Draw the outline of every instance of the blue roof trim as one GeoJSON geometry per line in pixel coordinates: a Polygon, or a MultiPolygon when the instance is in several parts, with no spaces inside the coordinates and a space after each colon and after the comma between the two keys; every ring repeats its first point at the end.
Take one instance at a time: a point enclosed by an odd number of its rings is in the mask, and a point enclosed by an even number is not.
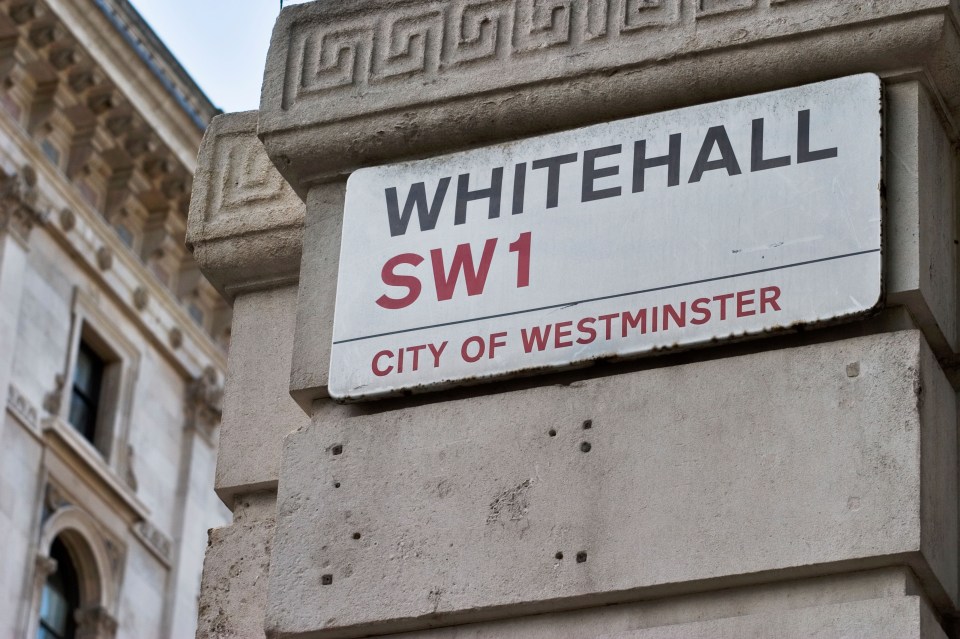
{"type": "Polygon", "coordinates": [[[188,88],[195,90],[199,97],[209,108],[209,117],[205,118],[203,113],[191,104],[184,92],[167,74],[164,68],[156,62],[155,53],[139,38],[132,32],[130,26],[106,0],[92,0],[136,53],[188,115],[193,123],[202,131],[206,129],[210,118],[220,112],[209,100],[146,23],[133,8],[129,7],[134,13],[134,17],[142,24],[138,25],[147,31],[144,35],[156,41],[151,43],[163,50],[155,52],[168,58],[168,62],[177,66],[176,70],[181,72],[187,82],[192,85],[188,88]]]}

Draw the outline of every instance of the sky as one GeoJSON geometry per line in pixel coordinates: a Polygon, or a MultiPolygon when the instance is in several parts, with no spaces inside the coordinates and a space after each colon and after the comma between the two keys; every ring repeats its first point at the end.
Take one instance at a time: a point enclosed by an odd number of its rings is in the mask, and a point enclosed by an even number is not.
{"type": "MultiPolygon", "coordinates": [[[[215,105],[228,112],[258,109],[262,78],[271,32],[280,8],[280,0],[129,0],[145,19],[215,105]]],[[[308,0],[284,0],[284,6],[303,3],[308,0]]]]}

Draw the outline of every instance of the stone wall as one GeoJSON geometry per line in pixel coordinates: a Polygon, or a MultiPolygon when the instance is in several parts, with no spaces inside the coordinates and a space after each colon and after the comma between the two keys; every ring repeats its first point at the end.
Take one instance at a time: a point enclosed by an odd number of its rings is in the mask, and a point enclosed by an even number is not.
{"type": "Polygon", "coordinates": [[[234,510],[234,524],[213,534],[205,565],[200,636],[295,638],[408,634],[412,637],[524,637],[957,636],[953,620],[958,610],[957,274],[956,119],[960,112],[957,4],[946,0],[915,2],[620,0],[379,3],[359,1],[290,6],[278,19],[267,65],[260,112],[218,117],[203,142],[188,235],[195,258],[220,289],[234,294],[234,333],[216,491],[234,510]],[[341,405],[328,400],[326,387],[346,176],[358,168],[412,159],[624,117],[867,71],[883,79],[885,116],[885,308],[867,319],[743,343],[399,399],[341,405]]]}

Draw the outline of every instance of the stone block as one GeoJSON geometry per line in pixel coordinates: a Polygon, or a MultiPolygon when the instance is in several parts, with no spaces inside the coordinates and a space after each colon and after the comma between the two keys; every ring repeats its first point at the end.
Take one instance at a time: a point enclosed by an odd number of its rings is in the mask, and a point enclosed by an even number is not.
{"type": "Polygon", "coordinates": [[[957,398],[918,331],[904,331],[489,395],[405,405],[380,405],[362,409],[317,403],[312,426],[287,437],[284,450],[267,620],[269,636],[349,637],[519,616],[713,588],[887,565],[910,565],[937,606],[955,607],[957,599],[957,398]]]}
{"type": "Polygon", "coordinates": [[[310,413],[313,399],[327,396],[327,390],[333,329],[333,317],[335,304],[345,190],[345,182],[335,182],[310,190],[304,234],[307,239],[302,260],[296,335],[290,381],[290,392],[306,413],[310,413]]]}
{"type": "Polygon", "coordinates": [[[197,639],[255,639],[264,637],[263,620],[267,591],[268,575],[275,524],[273,516],[274,497],[270,492],[245,496],[234,508],[235,520],[230,526],[210,530],[202,578],[197,639]]]}
{"type": "Polygon", "coordinates": [[[950,108],[960,105],[957,41],[950,0],[894,0],[864,4],[840,0],[771,3],[748,0],[610,0],[410,1],[353,0],[296,5],[283,10],[275,26],[265,72],[258,132],[276,166],[303,198],[311,187],[361,167],[436,154],[488,143],[866,71],[886,73],[923,66],[941,89],[950,108]]]}
{"type": "Polygon", "coordinates": [[[297,293],[295,284],[284,287],[247,292],[237,297],[234,304],[233,325],[216,470],[215,489],[222,500],[229,505],[234,494],[275,487],[279,476],[280,456],[283,436],[309,423],[309,419],[289,395],[289,383],[296,317],[297,293]]]}
{"type": "Polygon", "coordinates": [[[296,281],[301,250],[304,205],[272,165],[256,136],[257,116],[256,111],[222,115],[215,118],[208,128],[200,148],[188,221],[186,241],[205,276],[230,300],[239,291],[280,285],[296,281]]]}
{"type": "Polygon", "coordinates": [[[887,112],[886,135],[887,251],[886,265],[888,298],[890,302],[906,305],[938,355],[949,358],[959,351],[957,295],[958,285],[958,238],[955,183],[957,174],[956,152],[942,121],[941,112],[924,86],[919,81],[889,82],[885,88],[887,112]]]}

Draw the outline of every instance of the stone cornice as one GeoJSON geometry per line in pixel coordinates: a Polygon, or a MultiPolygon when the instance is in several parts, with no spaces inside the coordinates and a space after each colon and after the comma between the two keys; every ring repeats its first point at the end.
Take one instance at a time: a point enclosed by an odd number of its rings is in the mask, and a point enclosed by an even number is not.
{"type": "Polygon", "coordinates": [[[154,130],[163,131],[162,136],[181,164],[190,172],[195,168],[195,151],[202,132],[176,99],[163,84],[146,66],[103,12],[90,1],[88,7],[72,0],[43,0],[54,14],[64,23],[83,45],[88,53],[116,84],[154,130]]]}
{"type": "Polygon", "coordinates": [[[256,135],[257,112],[220,115],[214,119],[207,131],[200,149],[188,222],[187,243],[203,273],[226,297],[231,298],[239,291],[272,286],[297,280],[299,271],[305,206],[272,165],[256,135]]]}
{"type": "Polygon", "coordinates": [[[258,132],[273,162],[298,192],[361,167],[561,129],[697,102],[703,102],[865,71],[890,73],[918,67],[928,72],[950,110],[960,109],[956,6],[948,0],[892,0],[868,4],[843,0],[768,0],[457,0],[453,2],[353,0],[345,2],[318,2],[285,8],[276,24],[267,63],[258,132]],[[796,41],[810,39],[809,48],[796,41]]]}
{"type": "Polygon", "coordinates": [[[199,377],[210,365],[220,371],[226,371],[226,355],[205,331],[196,325],[172,294],[123,243],[103,217],[81,198],[61,174],[51,169],[40,152],[23,132],[0,118],[0,137],[17,142],[9,148],[0,150],[0,167],[12,176],[17,172],[12,167],[36,167],[36,193],[30,201],[38,210],[59,212],[48,216],[42,227],[70,253],[78,258],[78,264],[84,267],[141,327],[146,335],[186,378],[199,377]],[[174,332],[179,334],[179,345],[175,344],[174,332]]]}

